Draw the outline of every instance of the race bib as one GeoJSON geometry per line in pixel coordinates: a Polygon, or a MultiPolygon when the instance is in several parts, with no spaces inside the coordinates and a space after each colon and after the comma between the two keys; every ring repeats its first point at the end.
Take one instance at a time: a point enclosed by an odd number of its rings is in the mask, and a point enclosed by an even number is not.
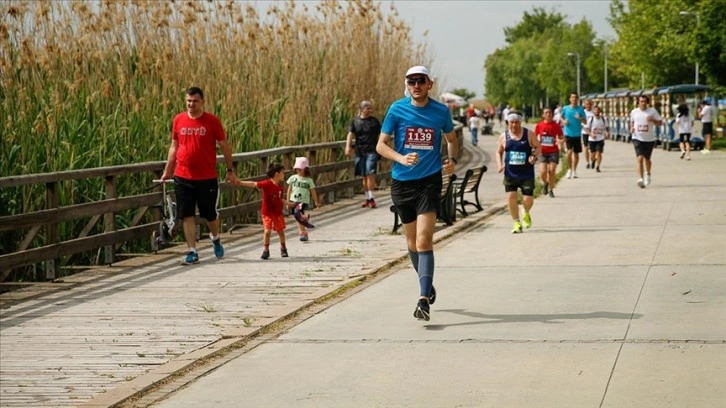
{"type": "Polygon", "coordinates": [[[647,124],[638,124],[636,130],[641,133],[647,133],[649,130],[649,125],[647,124]]]}
{"type": "Polygon", "coordinates": [[[541,138],[541,142],[542,146],[546,146],[549,147],[554,146],[554,142],[555,138],[553,136],[549,136],[543,135],[541,138]]]}
{"type": "Polygon", "coordinates": [[[407,127],[405,134],[404,148],[419,150],[434,150],[434,145],[435,131],[433,128],[413,127],[407,127]]]}
{"type": "Polygon", "coordinates": [[[602,135],[603,133],[603,129],[601,128],[594,128],[593,131],[594,134],[597,135],[602,135]]]}
{"type": "Polygon", "coordinates": [[[512,165],[524,165],[526,161],[528,155],[524,152],[518,151],[510,151],[509,154],[509,164],[512,165]]]}

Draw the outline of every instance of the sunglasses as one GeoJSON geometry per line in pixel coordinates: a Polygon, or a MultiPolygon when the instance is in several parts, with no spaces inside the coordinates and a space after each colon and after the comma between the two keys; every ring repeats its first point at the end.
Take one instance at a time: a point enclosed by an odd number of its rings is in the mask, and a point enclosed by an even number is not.
{"type": "Polygon", "coordinates": [[[416,78],[411,78],[406,81],[409,86],[414,86],[418,84],[419,85],[423,85],[427,83],[427,78],[425,77],[418,77],[416,78]]]}

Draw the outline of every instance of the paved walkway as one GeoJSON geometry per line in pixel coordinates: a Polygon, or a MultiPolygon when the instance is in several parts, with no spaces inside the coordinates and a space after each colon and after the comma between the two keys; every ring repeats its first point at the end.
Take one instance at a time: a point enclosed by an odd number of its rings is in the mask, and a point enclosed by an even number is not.
{"type": "MultiPolygon", "coordinates": [[[[403,237],[389,234],[392,220],[385,191],[379,194],[380,209],[362,209],[350,200],[331,205],[314,215],[319,225],[308,243],[297,242],[289,227],[291,258],[260,261],[260,228],[252,225],[225,239],[228,255],[221,261],[213,260],[209,246],[202,249],[203,263],[193,267],[179,267],[180,249],[66,280],[64,290],[36,294],[22,301],[1,296],[0,400],[3,406],[110,406],[122,400],[126,406],[147,406],[183,386],[188,386],[157,405],[164,407],[409,406],[533,406],[571,407],[596,406],[723,406],[726,371],[725,253],[726,219],[723,173],[726,168],[726,155],[717,152],[681,162],[675,152],[656,151],[652,185],[643,191],[635,186],[632,145],[610,142],[601,174],[581,168],[579,180],[561,180],[555,197],[535,200],[533,228],[520,235],[511,235],[509,215],[502,213],[504,192],[493,162],[479,189],[488,209],[437,231],[436,284],[440,294],[430,322],[418,322],[411,316],[417,293],[417,282],[407,261],[403,237]],[[344,296],[317,303],[319,299],[358,284],[344,296]]],[[[466,146],[474,162],[493,152],[495,137],[483,136],[478,147],[466,146]]]]}

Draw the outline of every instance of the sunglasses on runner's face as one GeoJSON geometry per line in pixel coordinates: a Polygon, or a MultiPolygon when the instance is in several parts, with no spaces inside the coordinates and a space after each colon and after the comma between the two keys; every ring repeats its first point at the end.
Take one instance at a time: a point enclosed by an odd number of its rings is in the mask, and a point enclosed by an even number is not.
{"type": "Polygon", "coordinates": [[[423,85],[427,83],[427,78],[425,77],[418,77],[414,78],[411,78],[407,79],[407,84],[410,86],[414,86],[418,84],[419,85],[423,85]]]}

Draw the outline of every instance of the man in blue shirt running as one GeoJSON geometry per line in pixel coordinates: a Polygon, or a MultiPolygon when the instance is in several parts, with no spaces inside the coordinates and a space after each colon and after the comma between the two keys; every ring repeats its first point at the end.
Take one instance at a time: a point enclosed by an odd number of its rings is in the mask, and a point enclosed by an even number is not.
{"type": "Polygon", "coordinates": [[[577,178],[576,172],[579,159],[579,155],[582,151],[582,141],[581,137],[582,129],[582,125],[586,123],[586,113],[583,107],[578,104],[579,96],[574,91],[569,98],[571,104],[562,108],[562,117],[561,121],[567,149],[567,159],[569,168],[567,172],[567,178],[577,178]]]}
{"type": "Polygon", "coordinates": [[[377,146],[377,152],[383,157],[393,161],[391,192],[391,197],[403,226],[411,261],[419,277],[420,296],[413,314],[417,319],[428,321],[430,317],[430,304],[434,303],[436,294],[433,284],[434,267],[433,236],[442,185],[442,169],[447,174],[454,174],[458,149],[458,143],[451,116],[447,106],[428,97],[433,84],[428,71],[424,66],[414,66],[408,70],[405,76],[407,96],[393,103],[386,114],[377,146]],[[441,161],[442,134],[446,138],[448,159],[441,161]]]}

